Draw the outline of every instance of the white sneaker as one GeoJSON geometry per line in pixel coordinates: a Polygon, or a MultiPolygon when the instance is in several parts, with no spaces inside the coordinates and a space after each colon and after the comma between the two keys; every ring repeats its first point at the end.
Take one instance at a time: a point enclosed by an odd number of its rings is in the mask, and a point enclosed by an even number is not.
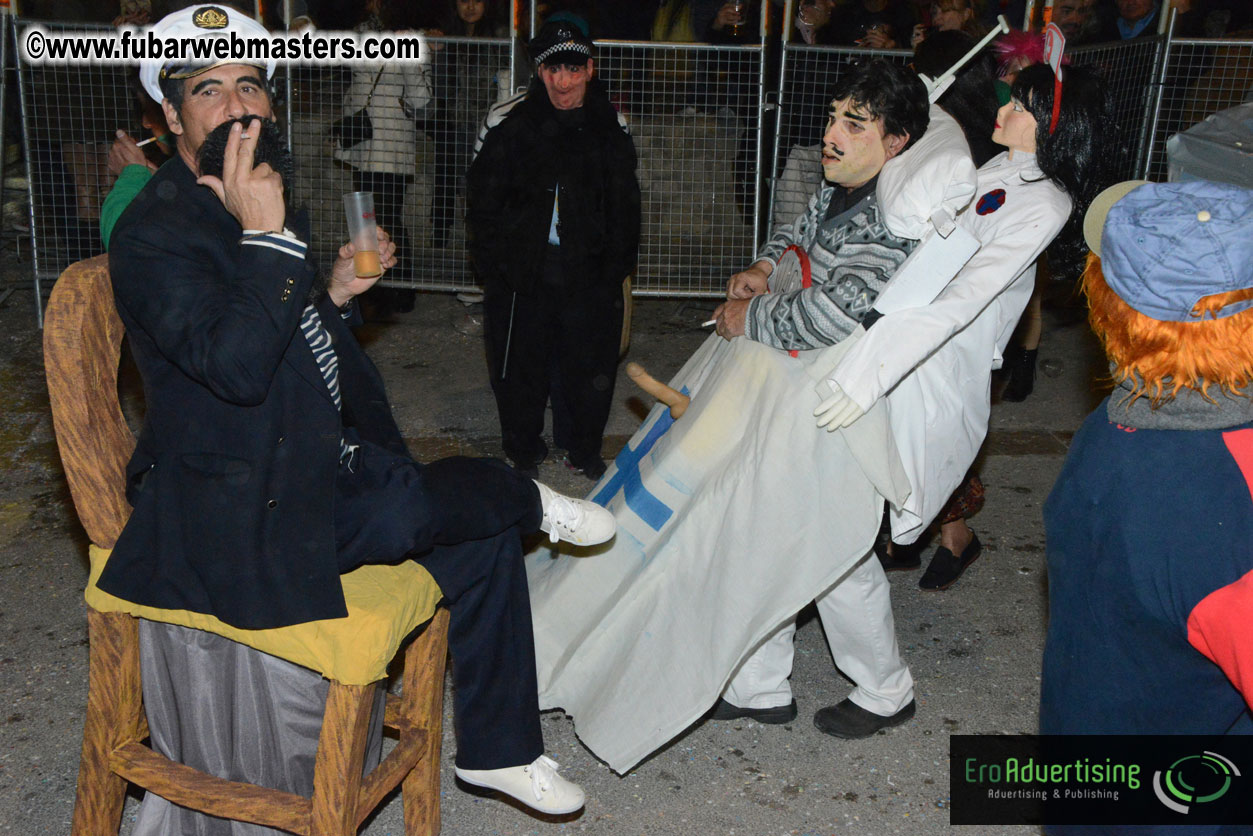
{"type": "Polygon", "coordinates": [[[572,813],[582,808],[585,803],[585,793],[580,786],[561,777],[557,772],[558,764],[547,756],[542,755],[531,764],[490,770],[467,770],[457,767],[454,773],[466,783],[499,791],[540,812],[552,815],[572,813]]]}
{"type": "Polygon", "coordinates": [[[605,542],[613,538],[616,532],[616,521],[612,514],[600,505],[586,500],[575,499],[558,493],[542,483],[535,481],[539,489],[543,513],[540,530],[549,534],[550,541],[555,543],[561,540],[580,546],[589,546],[605,542]]]}

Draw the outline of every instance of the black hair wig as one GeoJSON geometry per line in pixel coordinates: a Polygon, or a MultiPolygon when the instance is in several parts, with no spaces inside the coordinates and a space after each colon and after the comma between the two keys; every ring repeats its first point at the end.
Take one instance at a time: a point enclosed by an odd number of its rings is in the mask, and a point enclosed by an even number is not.
{"type": "Polygon", "coordinates": [[[1054,96],[1054,75],[1049,65],[1037,64],[1021,70],[1012,87],[1012,96],[1030,112],[1036,121],[1036,160],[1043,174],[1071,198],[1073,205],[1071,218],[1048,250],[1050,265],[1056,278],[1076,278],[1081,272],[1087,249],[1081,233],[1082,219],[1093,198],[1113,181],[1112,163],[1118,130],[1105,94],[1103,81],[1094,71],[1069,65],[1063,68],[1062,99],[1056,130],[1050,133],[1054,96]]]}
{"type": "Polygon", "coordinates": [[[855,106],[866,110],[873,118],[882,119],[885,134],[908,136],[909,140],[902,150],[909,147],[924,135],[929,121],[929,106],[925,86],[913,71],[878,57],[874,57],[858,63],[838,79],[831,96],[832,100],[850,99],[855,106]]]}
{"type": "MultiPolygon", "coordinates": [[[[959,70],[953,83],[936,103],[958,122],[966,137],[974,164],[979,167],[1005,149],[990,140],[996,121],[997,107],[993,58],[985,52],[974,57],[959,70]]],[[[937,79],[976,44],[975,38],[960,30],[935,31],[917,45],[913,63],[917,72],[937,79]]]]}

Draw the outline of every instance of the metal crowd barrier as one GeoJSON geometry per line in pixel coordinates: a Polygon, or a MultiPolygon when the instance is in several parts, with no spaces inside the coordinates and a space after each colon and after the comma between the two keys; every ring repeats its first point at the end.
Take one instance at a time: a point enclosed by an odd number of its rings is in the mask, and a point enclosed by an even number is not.
{"type": "MultiPolygon", "coordinates": [[[[116,130],[122,128],[138,136],[140,127],[137,73],[131,68],[115,66],[32,66],[16,59],[22,137],[29,197],[31,255],[37,315],[42,327],[42,283],[54,279],[70,263],[102,252],[99,227],[101,205],[114,180],[107,170],[108,151],[116,130]]],[[[107,30],[108,26],[41,22],[46,29],[107,30]]],[[[13,18],[15,34],[32,21],[13,18]]]]}
{"type": "Polygon", "coordinates": [[[606,42],[599,45],[597,65],[615,101],[627,116],[639,159],[637,171],[642,193],[642,229],[639,262],[632,289],[636,294],[672,296],[722,295],[727,277],[749,264],[759,232],[762,78],[763,64],[761,47],[629,42],[606,42]]]}
{"type": "MultiPolygon", "coordinates": [[[[531,68],[515,62],[516,46],[511,39],[440,38],[426,75],[434,90],[424,105],[395,66],[381,77],[372,101],[394,104],[376,126],[370,147],[337,151],[328,133],[333,122],[361,106],[377,71],[368,68],[298,67],[281,72],[279,87],[291,93],[281,104],[297,166],[294,200],[311,211],[317,257],[330,260],[343,234],[342,194],[354,190],[374,191],[378,215],[402,241],[405,266],[390,274],[388,284],[434,290],[469,290],[476,286],[465,248],[464,177],[479,124],[490,105],[527,85],[531,68]]],[[[762,47],[608,41],[598,43],[597,67],[616,105],[626,114],[638,153],[643,202],[642,242],[633,292],[644,295],[695,296],[720,294],[727,276],[748,262],[759,234],[762,66],[762,47]]],[[[138,88],[133,68],[19,64],[20,97],[28,166],[36,305],[41,316],[43,286],[72,262],[100,251],[99,208],[113,181],[106,159],[117,128],[140,135],[138,88]]],[[[41,22],[48,29],[107,29],[103,26],[41,22]]],[[[16,31],[33,21],[13,19],[16,31]]]]}
{"type": "Polygon", "coordinates": [[[1253,96],[1253,40],[1171,40],[1169,44],[1163,75],[1160,104],[1150,115],[1152,146],[1141,176],[1147,179],[1161,180],[1166,178],[1166,141],[1173,135],[1201,121],[1210,114],[1236,106],[1253,96]]]}
{"type": "Polygon", "coordinates": [[[1155,79],[1159,69],[1165,42],[1163,38],[1143,38],[1123,42],[1081,46],[1068,51],[1072,63],[1098,72],[1105,84],[1106,95],[1112,107],[1120,135],[1114,145],[1119,155],[1113,162],[1113,174],[1119,180],[1139,177],[1149,152],[1148,116],[1152,114],[1153,98],[1156,92],[1155,79]]]}
{"type": "MultiPolygon", "coordinates": [[[[752,255],[756,238],[762,60],[760,47],[603,41],[597,43],[597,70],[616,106],[625,114],[636,147],[642,196],[641,246],[632,291],[638,295],[689,296],[720,294],[729,274],[741,268],[752,255]]],[[[389,276],[388,284],[434,290],[472,290],[476,285],[465,250],[464,177],[480,122],[490,105],[529,84],[530,68],[522,66],[510,75],[509,40],[430,39],[438,47],[431,69],[438,100],[417,113],[416,168],[406,192],[404,222],[412,270],[389,276]]],[[[293,140],[303,172],[297,192],[326,226],[324,240],[335,240],[338,200],[359,173],[326,166],[326,128],[350,106],[343,105],[347,79],[337,84],[322,83],[315,94],[318,104],[306,106],[300,94],[293,98],[302,105],[293,113],[293,140]]],[[[393,151],[402,156],[405,138],[395,134],[393,151]]]]}
{"type": "Polygon", "coordinates": [[[373,191],[377,218],[391,232],[398,247],[398,266],[388,274],[388,285],[450,291],[474,288],[465,244],[464,215],[464,173],[469,164],[477,130],[490,105],[511,94],[511,43],[508,39],[432,38],[433,57],[423,72],[406,74],[398,67],[307,67],[292,69],[290,135],[297,162],[296,203],[308,207],[313,223],[313,240],[319,260],[328,264],[345,235],[343,195],[351,191],[373,191]],[[372,85],[371,110],[376,113],[373,138],[355,148],[337,149],[328,132],[335,121],[363,107],[372,85]]]}
{"type": "MultiPolygon", "coordinates": [[[[831,87],[852,61],[873,54],[907,64],[910,52],[782,44],[777,82],[768,89],[764,47],[608,41],[598,43],[597,68],[614,102],[626,115],[636,144],[643,201],[643,230],[634,293],[663,296],[718,296],[728,276],[747,265],[773,222],[795,218],[820,177],[816,153],[831,87]]],[[[342,194],[362,187],[384,197],[381,214],[404,239],[408,268],[391,275],[391,284],[444,291],[472,289],[476,284],[464,245],[464,175],[479,122],[492,103],[526,86],[530,76],[518,39],[441,38],[428,72],[432,96],[418,108],[395,67],[375,94],[395,103],[395,119],[376,126],[377,154],[336,153],[328,132],[334,121],[359,106],[375,73],[365,68],[311,67],[286,69],[278,86],[292,147],[297,158],[296,201],[310,208],[320,260],[330,259],[343,234],[342,194]]],[[[141,133],[138,87],[133,68],[94,66],[35,67],[16,62],[30,205],[30,237],[37,311],[41,322],[43,286],[71,262],[100,252],[99,207],[113,182],[106,163],[116,129],[141,133]]],[[[1241,102],[1253,81],[1253,41],[1173,41],[1165,37],[1075,48],[1071,60],[1100,69],[1107,81],[1123,136],[1119,176],[1164,176],[1164,140],[1210,113],[1241,102]]],[[[43,22],[51,30],[107,27],[43,22]]],[[[14,32],[35,21],[11,18],[14,32]]]]}

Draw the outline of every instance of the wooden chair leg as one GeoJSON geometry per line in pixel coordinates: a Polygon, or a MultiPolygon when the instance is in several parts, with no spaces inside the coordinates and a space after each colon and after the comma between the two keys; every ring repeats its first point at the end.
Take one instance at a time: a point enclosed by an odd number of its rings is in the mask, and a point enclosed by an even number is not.
{"type": "Polygon", "coordinates": [[[138,637],[138,626],[135,619],[121,614],[106,614],[89,609],[89,690],[71,834],[75,836],[103,836],[116,834],[119,830],[127,782],[111,771],[110,754],[122,743],[135,739],[143,724],[138,637]]]}
{"type": "Polygon", "coordinates": [[[370,717],[374,701],[375,685],[353,686],[332,682],[328,693],[315,767],[310,834],[314,836],[354,836],[357,830],[357,810],[370,717]]]}
{"type": "Polygon", "coordinates": [[[442,713],[449,613],[446,607],[440,607],[431,622],[406,652],[403,678],[402,713],[415,727],[426,731],[427,751],[403,782],[403,805],[406,836],[437,836],[440,831],[440,796],[442,725],[442,713]]]}

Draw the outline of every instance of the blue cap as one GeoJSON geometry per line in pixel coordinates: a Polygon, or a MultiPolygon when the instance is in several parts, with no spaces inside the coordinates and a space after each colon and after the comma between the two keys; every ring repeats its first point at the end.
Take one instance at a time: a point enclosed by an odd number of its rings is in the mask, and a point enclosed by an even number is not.
{"type": "MultiPolygon", "coordinates": [[[[1206,181],[1192,181],[1184,183],[1151,183],[1134,188],[1110,207],[1103,228],[1100,252],[1104,277],[1109,287],[1138,312],[1158,321],[1197,321],[1193,309],[1202,297],[1253,287],[1253,190],[1229,184],[1206,181]]],[[[1253,307],[1253,298],[1228,305],[1213,313],[1213,317],[1226,317],[1253,307]]]]}

